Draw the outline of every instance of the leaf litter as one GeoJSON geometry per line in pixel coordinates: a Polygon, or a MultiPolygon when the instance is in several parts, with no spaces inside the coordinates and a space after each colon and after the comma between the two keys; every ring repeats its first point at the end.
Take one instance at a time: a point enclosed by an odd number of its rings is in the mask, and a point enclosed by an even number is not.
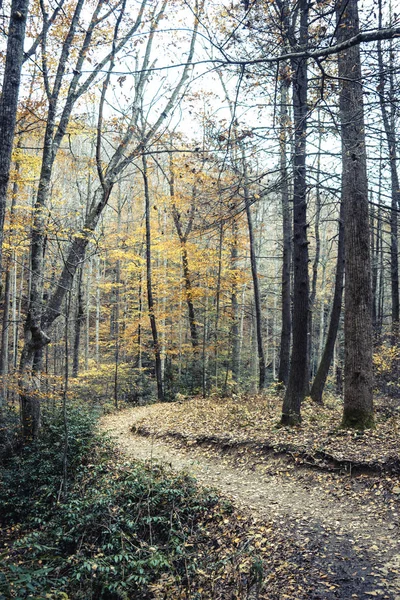
{"type": "Polygon", "coordinates": [[[213,487],[233,502],[243,519],[243,537],[237,537],[237,546],[249,544],[260,551],[262,583],[242,593],[242,598],[289,599],[377,598],[400,600],[400,550],[399,543],[400,511],[400,482],[397,469],[398,451],[397,416],[378,412],[376,430],[362,434],[337,429],[338,406],[333,403],[327,407],[306,406],[302,427],[293,430],[277,427],[278,403],[275,399],[257,398],[242,400],[228,399],[197,399],[171,404],[157,404],[129,409],[103,418],[102,428],[118,440],[119,446],[134,459],[164,463],[177,470],[185,470],[203,485],[213,487]],[[313,451],[322,453],[314,461],[313,451]]]}

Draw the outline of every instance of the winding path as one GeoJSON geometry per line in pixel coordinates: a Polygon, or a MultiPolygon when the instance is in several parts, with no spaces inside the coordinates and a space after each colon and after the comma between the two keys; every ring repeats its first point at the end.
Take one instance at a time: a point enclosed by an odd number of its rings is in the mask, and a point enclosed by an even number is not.
{"type": "Polygon", "coordinates": [[[248,465],[235,466],[231,460],[218,456],[211,456],[198,447],[183,448],[174,446],[170,441],[136,435],[131,432],[132,425],[151,410],[151,406],[131,408],[102,418],[101,429],[112,436],[125,454],[133,459],[165,463],[177,470],[185,470],[195,477],[201,484],[217,488],[222,494],[230,497],[236,505],[262,519],[266,519],[292,536],[296,537],[302,545],[309,548],[312,562],[325,571],[336,584],[336,588],[331,590],[316,582],[314,600],[336,598],[346,600],[354,598],[365,599],[372,597],[394,600],[400,600],[400,552],[399,533],[400,515],[395,511],[377,513],[376,504],[370,502],[368,495],[355,502],[354,497],[341,493],[349,478],[341,478],[333,481],[327,474],[317,474],[301,470],[292,470],[290,474],[272,467],[259,472],[248,465]]]}

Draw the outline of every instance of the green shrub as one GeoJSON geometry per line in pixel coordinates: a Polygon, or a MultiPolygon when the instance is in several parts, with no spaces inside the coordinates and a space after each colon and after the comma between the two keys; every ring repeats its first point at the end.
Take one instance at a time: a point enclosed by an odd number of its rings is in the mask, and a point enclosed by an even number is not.
{"type": "MultiPolygon", "coordinates": [[[[69,415],[68,468],[68,486],[65,498],[60,491],[63,474],[63,424],[61,418],[48,422],[40,440],[24,448],[20,454],[11,458],[1,469],[0,508],[5,546],[0,559],[3,567],[0,576],[0,600],[32,598],[118,600],[155,598],[150,590],[165,577],[177,588],[187,589],[196,573],[221,569],[230,575],[232,569],[225,569],[225,563],[240,549],[235,529],[228,533],[235,541],[233,552],[225,549],[222,558],[221,547],[209,537],[208,526],[217,527],[215,538],[222,538],[231,509],[229,505],[221,503],[213,492],[201,490],[190,476],[165,471],[162,467],[124,461],[110,442],[94,432],[95,421],[89,414],[74,410],[69,415]]],[[[244,573],[240,571],[240,581],[244,581],[244,573]]],[[[173,590],[169,598],[177,597],[173,590]]]]}
{"type": "MultiPolygon", "coordinates": [[[[42,436],[34,442],[21,447],[18,452],[5,460],[1,469],[0,490],[0,524],[9,524],[21,522],[29,522],[36,519],[43,519],[59,497],[63,474],[63,461],[65,448],[64,439],[64,425],[62,416],[59,414],[55,417],[45,419],[42,436]]],[[[67,471],[69,478],[74,479],[77,470],[94,442],[94,431],[96,423],[95,414],[82,409],[76,409],[69,410],[68,421],[67,471]]]]}

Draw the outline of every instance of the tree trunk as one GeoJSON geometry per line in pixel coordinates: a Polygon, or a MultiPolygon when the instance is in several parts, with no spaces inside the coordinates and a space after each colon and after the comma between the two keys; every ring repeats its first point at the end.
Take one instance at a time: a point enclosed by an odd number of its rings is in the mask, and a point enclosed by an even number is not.
{"type": "Polygon", "coordinates": [[[146,238],[146,272],[147,294],[148,307],[150,323],[152,335],[155,360],[155,371],[157,386],[157,397],[160,402],[164,401],[164,394],[162,377],[161,358],[157,325],[154,309],[155,304],[153,295],[152,282],[151,247],[151,235],[150,212],[150,196],[148,179],[147,160],[143,153],[142,160],[143,171],[142,169],[144,186],[145,206],[146,238]]]}
{"type": "MultiPolygon", "coordinates": [[[[114,370],[114,404],[116,409],[118,409],[119,401],[119,396],[118,392],[119,380],[118,382],[119,375],[120,343],[120,294],[121,272],[120,260],[117,258],[116,271],[116,277],[115,281],[116,285],[115,296],[115,320],[114,325],[115,347],[114,357],[115,361],[114,370]]],[[[118,234],[120,233],[121,213],[120,202],[118,202],[118,234]]]]}
{"type": "MultiPolygon", "coordinates": [[[[382,42],[378,40],[379,90],[379,97],[382,116],[388,148],[391,177],[391,202],[390,225],[391,237],[390,252],[391,260],[390,264],[391,272],[391,295],[392,339],[393,345],[398,343],[400,310],[399,299],[399,277],[398,254],[398,216],[397,212],[400,207],[400,190],[399,179],[397,169],[397,144],[395,124],[396,115],[395,108],[395,97],[393,75],[393,50],[390,46],[390,58],[389,62],[390,68],[389,102],[390,112],[387,107],[387,101],[385,97],[386,85],[382,47],[382,42]]],[[[379,0],[379,27],[382,28],[382,0],[379,0]]]]}
{"type": "Polygon", "coordinates": [[[280,119],[281,123],[280,142],[280,172],[282,181],[281,186],[282,219],[283,241],[282,271],[281,278],[282,283],[281,288],[281,330],[279,364],[278,380],[286,386],[289,378],[291,327],[291,257],[292,235],[289,195],[288,168],[287,167],[287,148],[288,106],[288,94],[289,82],[288,78],[282,77],[281,90],[280,119]]]}
{"type": "Polygon", "coordinates": [[[341,202],[339,221],[337,259],[335,285],[333,301],[329,327],[326,341],[324,349],[318,369],[311,388],[310,395],[315,402],[322,404],[322,396],[333,357],[340,320],[343,290],[344,262],[344,234],[343,211],[343,202],[341,202]]]}
{"type": "Polygon", "coordinates": [[[238,383],[239,379],[240,361],[240,347],[239,324],[239,315],[238,300],[237,295],[238,293],[236,271],[237,267],[238,253],[237,225],[234,220],[232,225],[233,233],[233,239],[231,249],[231,266],[232,276],[231,299],[232,314],[231,335],[231,340],[232,356],[231,360],[232,378],[235,383],[238,383]]]}
{"type": "Polygon", "coordinates": [[[2,90],[0,98],[0,277],[2,269],[3,238],[8,186],[10,171],[18,105],[18,101],[21,77],[21,72],[24,56],[24,47],[25,33],[29,4],[29,0],[12,0],[11,7],[4,72],[2,90]]]}
{"type": "Polygon", "coordinates": [[[265,386],[266,366],[263,344],[262,333],[262,318],[261,303],[257,264],[253,225],[250,202],[246,159],[244,155],[244,151],[242,148],[242,163],[244,183],[243,187],[244,193],[245,208],[246,212],[248,227],[250,254],[251,268],[254,296],[256,340],[257,340],[258,368],[258,390],[263,390],[265,386]]]}
{"type": "MultiPolygon", "coordinates": [[[[356,45],[338,54],[338,75],[341,83],[340,94],[340,112],[342,147],[342,196],[344,205],[346,281],[345,286],[345,319],[344,324],[345,342],[343,426],[362,429],[373,425],[372,306],[368,188],[366,162],[365,133],[360,47],[356,45]]],[[[337,38],[339,43],[359,33],[359,25],[357,0],[339,1],[337,8],[337,38]]]]}
{"type": "Polygon", "coordinates": [[[172,154],[170,156],[170,177],[169,181],[170,195],[172,202],[172,216],[181,246],[181,252],[183,276],[185,288],[185,295],[188,311],[189,324],[192,347],[196,348],[199,343],[197,328],[193,298],[191,276],[186,245],[188,237],[192,229],[194,220],[196,196],[196,188],[193,186],[192,195],[192,202],[187,222],[185,228],[184,227],[181,219],[181,215],[175,203],[175,181],[172,154]]]}
{"type": "Polygon", "coordinates": [[[82,287],[83,269],[83,265],[79,269],[77,285],[77,304],[75,318],[74,335],[73,356],[72,377],[76,378],[79,374],[79,355],[80,347],[81,331],[84,320],[83,295],[82,287]]]}
{"type": "Polygon", "coordinates": [[[215,347],[214,351],[215,371],[215,387],[218,388],[218,373],[219,369],[218,360],[219,359],[218,352],[218,340],[220,315],[221,283],[222,261],[223,235],[224,235],[223,224],[220,224],[219,240],[218,249],[218,261],[217,276],[215,296],[215,328],[214,333],[215,347]]]}
{"type": "MultiPolygon", "coordinates": [[[[293,234],[293,263],[294,267],[293,294],[292,348],[289,379],[283,403],[281,423],[285,425],[294,425],[301,421],[301,404],[304,398],[307,385],[307,370],[309,298],[308,253],[307,228],[307,207],[306,158],[307,102],[307,92],[308,82],[306,58],[296,58],[291,61],[293,76],[293,110],[294,132],[294,155],[293,234]]],[[[307,0],[299,0],[300,22],[299,47],[306,47],[308,39],[308,14],[309,4],[307,0]]]]}
{"type": "Polygon", "coordinates": [[[11,267],[9,263],[7,268],[6,275],[4,298],[4,305],[2,321],[1,347],[0,360],[0,408],[6,402],[7,394],[7,380],[9,357],[9,350],[10,310],[11,275],[11,267]]]}
{"type": "Polygon", "coordinates": [[[316,296],[318,279],[318,270],[320,261],[321,249],[320,223],[321,217],[321,198],[320,183],[321,151],[322,140],[321,121],[320,111],[318,109],[318,145],[317,160],[316,187],[315,192],[316,196],[315,203],[315,223],[314,227],[315,243],[315,254],[312,269],[311,292],[310,290],[309,307],[308,338],[307,367],[306,392],[308,396],[310,392],[309,386],[311,378],[314,376],[313,359],[313,341],[314,317],[316,296]]]}

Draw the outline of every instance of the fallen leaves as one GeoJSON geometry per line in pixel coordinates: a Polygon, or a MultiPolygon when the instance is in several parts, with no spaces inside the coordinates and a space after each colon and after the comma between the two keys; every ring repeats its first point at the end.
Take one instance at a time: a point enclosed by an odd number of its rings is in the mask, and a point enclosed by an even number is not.
{"type": "Polygon", "coordinates": [[[376,429],[362,432],[338,428],[341,417],[342,405],[340,400],[332,398],[322,407],[310,401],[305,402],[302,410],[303,418],[302,426],[293,428],[279,427],[281,400],[276,397],[254,396],[256,397],[212,398],[208,399],[194,398],[184,402],[167,404],[156,404],[148,407],[147,415],[134,424],[134,431],[141,434],[182,439],[187,445],[200,444],[215,444],[221,447],[259,446],[266,452],[287,454],[295,464],[308,464],[313,467],[349,470],[364,468],[377,471],[384,470],[400,473],[399,418],[396,413],[387,418],[387,411],[377,412],[376,429]]]}

